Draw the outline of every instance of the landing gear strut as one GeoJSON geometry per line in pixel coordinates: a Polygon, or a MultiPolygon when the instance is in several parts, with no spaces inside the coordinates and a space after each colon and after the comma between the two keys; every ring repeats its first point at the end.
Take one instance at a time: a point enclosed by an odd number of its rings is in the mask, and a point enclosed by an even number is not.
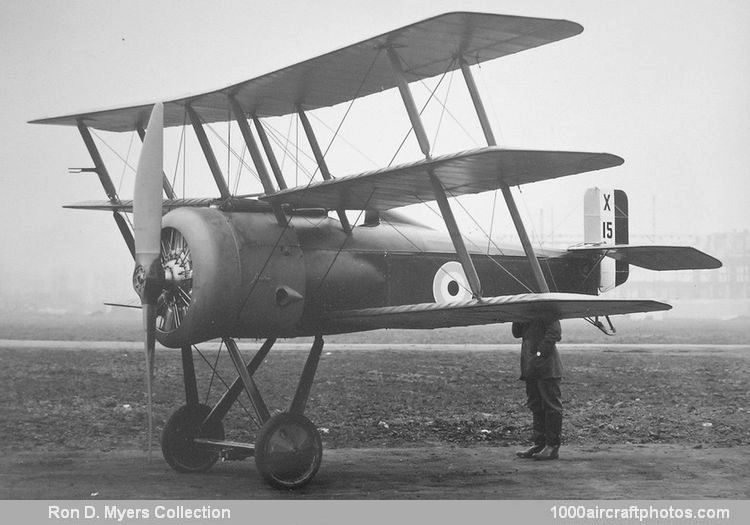
{"type": "Polygon", "coordinates": [[[162,434],[162,449],[166,462],[178,472],[202,472],[207,470],[219,459],[243,459],[254,455],[258,472],[268,484],[281,489],[297,489],[311,481],[319,469],[322,458],[322,441],[317,428],[304,414],[323,346],[322,336],[316,336],[302,372],[295,394],[288,411],[271,415],[252,377],[274,344],[275,339],[266,340],[251,361],[246,365],[234,340],[229,338],[223,340],[239,376],[227,389],[215,406],[211,407],[199,403],[191,347],[183,348],[182,358],[187,404],[179,408],[169,419],[162,434]],[[243,391],[247,393],[260,428],[255,444],[225,441],[222,420],[243,391]]]}

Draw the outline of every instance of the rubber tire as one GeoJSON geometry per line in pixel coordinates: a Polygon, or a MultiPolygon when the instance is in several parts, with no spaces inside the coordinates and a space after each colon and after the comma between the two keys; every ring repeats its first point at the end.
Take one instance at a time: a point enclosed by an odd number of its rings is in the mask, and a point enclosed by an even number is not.
{"type": "Polygon", "coordinates": [[[273,416],[264,424],[259,433],[255,446],[255,459],[256,465],[264,480],[270,485],[277,488],[289,490],[300,488],[312,480],[320,466],[322,458],[322,443],[320,435],[316,427],[303,415],[287,413],[282,413],[273,416]],[[278,449],[282,445],[291,446],[292,450],[286,451],[278,449]],[[289,435],[293,438],[295,442],[290,442],[289,435]]]}
{"type": "Polygon", "coordinates": [[[175,470],[182,473],[196,473],[208,471],[220,457],[218,452],[194,444],[193,439],[197,437],[220,440],[224,440],[224,430],[222,422],[218,421],[209,428],[199,429],[202,423],[211,411],[210,407],[202,404],[196,405],[183,405],[172,414],[164,427],[161,438],[161,446],[164,459],[175,470]]]}

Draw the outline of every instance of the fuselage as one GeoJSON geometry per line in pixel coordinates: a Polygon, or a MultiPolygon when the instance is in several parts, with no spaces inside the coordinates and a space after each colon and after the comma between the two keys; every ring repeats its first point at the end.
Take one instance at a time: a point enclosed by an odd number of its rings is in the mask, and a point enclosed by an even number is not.
{"type": "MultiPolygon", "coordinates": [[[[287,226],[280,226],[271,212],[225,212],[214,209],[182,208],[165,215],[163,225],[181,232],[189,247],[193,274],[190,306],[181,316],[181,325],[175,329],[160,331],[160,341],[167,346],[180,346],[224,335],[236,337],[292,337],[339,332],[335,325],[321,320],[335,318],[336,311],[458,300],[467,295],[453,246],[447,233],[410,222],[383,221],[378,224],[357,227],[347,234],[338,221],[323,214],[292,215],[287,226]]],[[[470,241],[466,242],[482,285],[483,297],[534,292],[533,280],[528,260],[520,249],[470,241]]],[[[591,258],[569,256],[561,252],[544,251],[538,254],[545,277],[554,291],[596,294],[599,275],[591,258]]]]}

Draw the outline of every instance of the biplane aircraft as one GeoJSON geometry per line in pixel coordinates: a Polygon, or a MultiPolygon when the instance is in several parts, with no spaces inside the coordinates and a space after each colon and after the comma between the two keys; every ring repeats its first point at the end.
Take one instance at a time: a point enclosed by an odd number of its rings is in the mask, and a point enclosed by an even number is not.
{"type": "Polygon", "coordinates": [[[691,247],[628,245],[628,204],[624,191],[593,188],[585,196],[585,243],[566,250],[534,250],[513,198],[511,187],[620,166],[624,159],[608,153],[511,149],[497,145],[472,73],[473,65],[575,36],[583,27],[570,21],[456,11],[430,18],[220,90],[168,101],[41,119],[33,123],[76,126],[89,153],[108,200],[68,206],[77,209],[110,211],[136,263],[132,282],[141,300],[146,350],[150,440],[151,400],[155,341],[181,350],[187,403],[176,410],[164,427],[160,446],[169,465],[180,472],[205,472],[220,458],[254,457],[259,472],[273,487],[297,488],[312,480],[321,463],[322,443],[317,428],[304,414],[326,335],[389,328],[427,329],[520,321],[536,318],[586,318],[604,328],[599,319],[614,315],[670,309],[668,304],[650,300],[609,299],[598,294],[626,282],[629,264],[654,270],[720,268],[720,261],[691,247]],[[307,113],[394,88],[398,90],[424,159],[373,171],[333,178],[307,113]],[[442,156],[434,156],[410,83],[460,70],[488,146],[442,156]],[[500,190],[520,238],[520,249],[489,245],[487,251],[468,246],[453,213],[450,197],[500,190]],[[163,171],[163,128],[192,125],[220,196],[198,199],[178,199],[163,171]],[[314,337],[288,411],[271,414],[253,377],[278,338],[314,337]],[[231,193],[205,132],[206,124],[235,120],[265,190],[259,197],[238,196],[231,193]],[[323,179],[302,186],[289,187],[269,139],[264,119],[288,115],[298,116],[323,179]],[[91,128],[111,132],[137,132],[143,140],[132,201],[120,199],[92,137],[91,128]],[[216,338],[224,342],[239,376],[213,407],[199,403],[193,360],[193,345],[216,338]],[[247,393],[260,426],[255,444],[226,441],[222,419],[242,393],[247,393]],[[393,209],[435,200],[448,235],[393,209]],[[240,353],[235,338],[266,339],[248,363],[240,353]],[[352,224],[346,214],[350,209],[364,213],[364,222],[352,224]]]}

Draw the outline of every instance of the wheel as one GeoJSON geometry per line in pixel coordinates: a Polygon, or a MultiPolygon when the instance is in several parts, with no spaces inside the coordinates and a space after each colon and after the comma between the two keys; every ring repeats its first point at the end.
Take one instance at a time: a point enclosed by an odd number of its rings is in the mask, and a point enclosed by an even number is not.
{"type": "Polygon", "coordinates": [[[173,413],[167,422],[162,432],[161,443],[163,456],[169,465],[176,471],[186,473],[203,472],[208,470],[219,458],[218,452],[195,444],[193,440],[198,437],[210,439],[224,440],[224,425],[219,421],[206,428],[201,428],[201,424],[212,410],[207,405],[199,404],[197,405],[183,405],[173,413]]]}
{"type": "Polygon", "coordinates": [[[266,482],[275,487],[285,489],[296,489],[308,483],[315,475],[320,465],[322,457],[322,442],[317,428],[304,416],[290,413],[282,413],[273,416],[261,428],[255,446],[255,459],[257,468],[266,482]]]}

